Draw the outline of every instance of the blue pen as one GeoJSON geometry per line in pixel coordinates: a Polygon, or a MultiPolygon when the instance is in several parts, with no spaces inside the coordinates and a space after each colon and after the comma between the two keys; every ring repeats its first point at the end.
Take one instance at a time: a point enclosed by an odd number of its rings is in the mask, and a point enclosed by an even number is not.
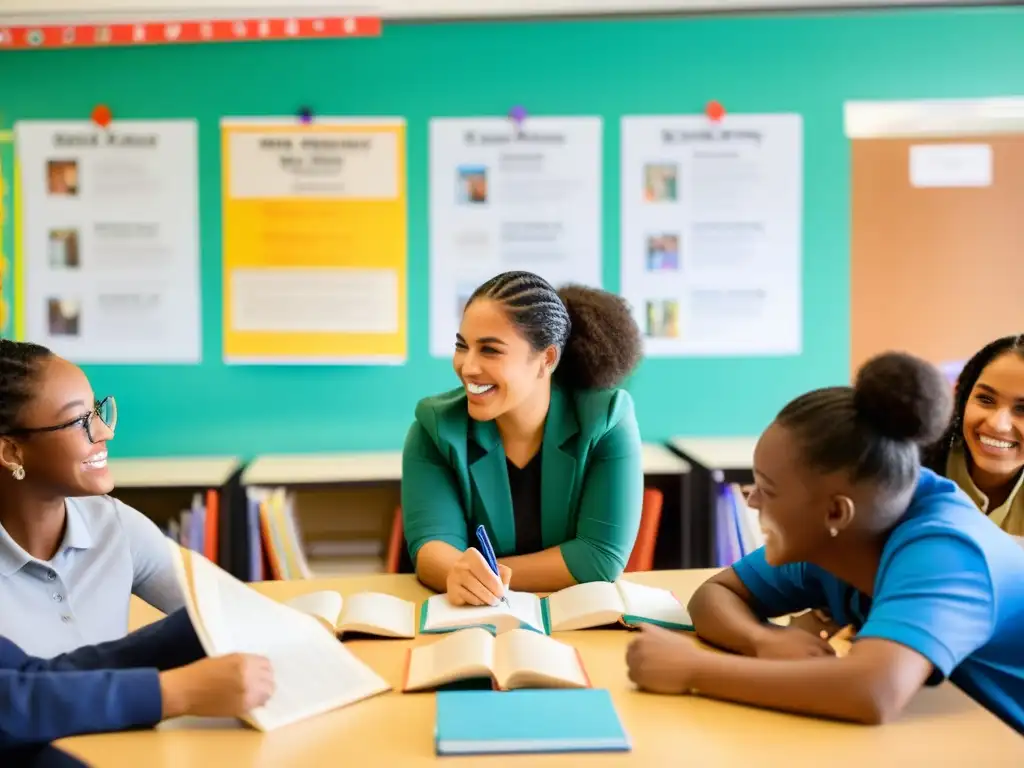
{"type": "MultiPolygon", "coordinates": [[[[495,553],[489,539],[485,526],[481,524],[476,529],[476,536],[481,549],[482,554],[493,573],[500,579],[500,574],[495,553]]],[[[506,597],[502,596],[500,599],[511,611],[511,607],[506,597]]]]}

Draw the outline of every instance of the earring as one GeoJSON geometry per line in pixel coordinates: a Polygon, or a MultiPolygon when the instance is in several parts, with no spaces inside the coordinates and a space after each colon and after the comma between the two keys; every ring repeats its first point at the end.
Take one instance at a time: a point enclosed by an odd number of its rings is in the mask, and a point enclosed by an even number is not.
{"type": "Polygon", "coordinates": [[[839,532],[837,528],[833,527],[832,526],[829,530],[829,532],[831,537],[837,537],[837,536],[839,532]]]}
{"type": "Polygon", "coordinates": [[[23,466],[17,465],[12,471],[12,475],[15,480],[23,480],[25,477],[25,470],[23,466]]]}

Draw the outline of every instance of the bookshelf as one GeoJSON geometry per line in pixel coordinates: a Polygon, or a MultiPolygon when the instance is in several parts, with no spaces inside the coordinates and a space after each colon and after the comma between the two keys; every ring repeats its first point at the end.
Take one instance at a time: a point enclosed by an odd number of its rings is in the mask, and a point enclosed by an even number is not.
{"type": "Polygon", "coordinates": [[[690,531],[682,568],[695,568],[716,567],[715,556],[718,534],[715,523],[715,513],[718,503],[720,485],[726,483],[750,484],[753,480],[752,460],[757,438],[752,436],[734,437],[700,437],[680,436],[670,440],[669,447],[691,465],[688,499],[684,506],[682,518],[683,531],[690,531]]]}
{"type": "Polygon", "coordinates": [[[236,489],[241,462],[237,457],[221,456],[193,456],[189,457],[126,458],[111,458],[108,465],[115,485],[111,495],[146,515],[164,530],[179,540],[186,527],[184,512],[195,513],[194,506],[198,496],[203,516],[211,515],[215,518],[207,525],[205,518],[200,526],[201,532],[197,538],[198,550],[230,571],[232,548],[230,544],[231,504],[236,489]]]}
{"type": "Polygon", "coordinates": [[[656,570],[681,568],[686,550],[687,530],[683,524],[684,511],[689,499],[689,480],[691,472],[691,465],[664,445],[645,443],[643,447],[643,470],[645,487],[660,490],[663,496],[663,505],[653,565],[656,570]]]}
{"type": "MultiPolygon", "coordinates": [[[[283,488],[291,499],[290,508],[298,529],[299,541],[314,575],[326,577],[355,573],[382,572],[395,511],[400,503],[402,452],[269,455],[256,457],[243,471],[241,481],[246,490],[283,488]]],[[[246,532],[235,539],[242,562],[249,562],[255,571],[254,548],[260,546],[261,538],[248,515],[241,516],[246,532]]],[[[402,555],[400,568],[404,573],[413,571],[407,555],[402,555]]]]}
{"type": "MultiPolygon", "coordinates": [[[[382,571],[395,511],[400,504],[402,453],[390,452],[267,455],[256,457],[241,473],[242,493],[283,487],[291,497],[291,508],[299,533],[300,542],[314,574],[326,576],[382,571]]],[[[686,483],[690,468],[688,463],[663,445],[644,444],[643,463],[646,486],[660,489],[665,498],[656,561],[658,568],[677,568],[681,562],[682,550],[679,522],[680,511],[689,495],[686,483]]],[[[237,562],[244,563],[255,573],[261,534],[247,512],[239,515],[240,528],[232,537],[237,562]]],[[[413,572],[412,564],[403,545],[400,555],[400,572],[413,572]]]]}

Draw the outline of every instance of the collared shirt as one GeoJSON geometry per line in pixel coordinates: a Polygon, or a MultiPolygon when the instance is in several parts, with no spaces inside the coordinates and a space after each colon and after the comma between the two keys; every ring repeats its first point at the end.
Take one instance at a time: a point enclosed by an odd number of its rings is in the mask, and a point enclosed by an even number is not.
{"type": "Polygon", "coordinates": [[[1024,633],[1024,553],[1011,539],[974,510],[969,499],[951,481],[923,468],[909,507],[884,544],[871,596],[863,594],[816,565],[801,562],[775,567],[768,565],[763,547],[737,561],[732,568],[753,596],[755,611],[765,619],[809,608],[825,609],[837,624],[853,624],[859,638],[871,637],[885,639],[914,650],[932,663],[934,672],[928,683],[935,684],[945,677],[1016,730],[1024,735],[1024,661],[1019,642],[1024,633]]]}
{"type": "Polygon", "coordinates": [[[185,606],[164,536],[157,526],[138,511],[109,496],[66,498],[66,526],[64,538],[52,560],[43,562],[29,555],[0,524],[0,633],[32,655],[47,658],[87,645],[118,639],[127,635],[130,597],[132,593],[167,614],[185,606]]]}
{"type": "Polygon", "coordinates": [[[1017,537],[1024,536],[1024,472],[1019,477],[1015,486],[1004,503],[995,509],[989,509],[990,504],[987,496],[978,489],[970,475],[969,469],[963,448],[958,446],[951,448],[947,462],[946,474],[949,479],[953,480],[994,523],[1005,531],[1017,537]]]}

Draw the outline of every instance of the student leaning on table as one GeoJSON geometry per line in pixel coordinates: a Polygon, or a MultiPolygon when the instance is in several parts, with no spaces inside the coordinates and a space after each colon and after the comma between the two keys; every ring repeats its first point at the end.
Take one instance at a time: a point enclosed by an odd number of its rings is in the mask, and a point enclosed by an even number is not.
{"type": "Polygon", "coordinates": [[[985,346],[966,363],[957,381],[953,417],[946,432],[925,454],[924,464],[955,481],[988,517],[1002,529],[1017,537],[1024,537],[1024,399],[1024,335],[1002,337],[985,346]]]}
{"type": "Polygon", "coordinates": [[[114,642],[85,647],[50,659],[33,658],[9,640],[0,636],[0,765],[5,764],[7,751],[48,743],[69,736],[154,726],[164,719],[182,716],[238,717],[265,703],[274,691],[274,676],[268,659],[239,653],[207,659],[183,608],[173,614],[114,642]]]}
{"type": "Polygon", "coordinates": [[[114,486],[107,464],[107,441],[113,438],[117,412],[113,397],[96,402],[90,383],[81,369],[41,346],[1,339],[0,350],[0,633],[33,654],[48,657],[84,645],[123,637],[127,633],[130,597],[133,593],[166,614],[184,605],[162,532],[143,514],[106,495],[114,486]]]}
{"type": "Polygon", "coordinates": [[[947,678],[1014,728],[1024,734],[1024,550],[981,514],[952,482],[919,466],[918,445],[934,440],[946,425],[951,410],[949,389],[937,370],[920,360],[896,353],[873,358],[861,371],[854,386],[815,390],[789,403],[759,439],[754,456],[755,487],[748,503],[759,512],[767,544],[701,585],[688,605],[697,633],[711,643],[752,658],[703,651],[683,637],[650,630],[628,650],[629,676],[643,688],[663,692],[690,692],[764,707],[866,723],[880,723],[895,717],[921,687],[947,678]],[[808,609],[825,609],[838,623],[858,630],[848,655],[836,659],[826,641],[801,629],[775,627],[763,620],[808,609]]]}
{"type": "Polygon", "coordinates": [[[461,384],[457,389],[420,401],[403,450],[402,506],[406,539],[419,578],[457,604],[494,604],[507,586],[523,591],[554,591],[576,583],[616,579],[626,566],[639,526],[643,489],[640,436],[630,395],[617,387],[639,361],[642,341],[626,302],[611,293],[575,285],[557,290],[532,272],[507,272],[481,285],[468,300],[455,341],[453,365],[461,384]],[[490,571],[475,544],[476,525],[484,524],[500,563],[501,580],[490,571]]]}

